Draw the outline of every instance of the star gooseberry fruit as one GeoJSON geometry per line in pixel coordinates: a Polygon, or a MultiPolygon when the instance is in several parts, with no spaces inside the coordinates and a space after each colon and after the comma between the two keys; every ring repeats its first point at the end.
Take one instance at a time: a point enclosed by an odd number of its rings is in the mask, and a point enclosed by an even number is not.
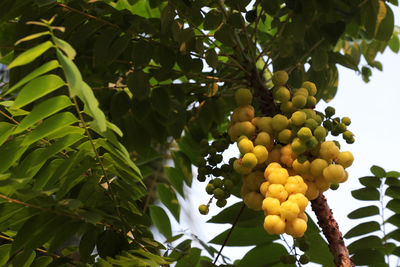
{"type": "Polygon", "coordinates": [[[276,73],[275,71],[272,77],[272,81],[275,86],[281,86],[287,83],[289,77],[286,71],[277,71],[276,73]]]}
{"type": "Polygon", "coordinates": [[[236,91],[234,96],[237,104],[239,106],[250,105],[252,101],[252,94],[250,90],[249,89],[241,88],[236,91]]]}

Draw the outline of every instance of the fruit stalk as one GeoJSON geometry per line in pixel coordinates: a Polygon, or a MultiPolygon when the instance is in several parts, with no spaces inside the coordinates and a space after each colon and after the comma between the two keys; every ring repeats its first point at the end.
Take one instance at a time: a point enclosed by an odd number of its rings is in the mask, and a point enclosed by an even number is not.
{"type": "Polygon", "coordinates": [[[330,208],[324,195],[321,192],[316,199],[311,201],[312,209],[316,215],[318,220],[318,224],[321,228],[329,244],[329,248],[334,258],[334,262],[336,266],[344,267],[353,266],[355,265],[350,258],[348,250],[344,243],[344,241],[337,222],[336,221],[333,216],[332,210],[330,208]]]}

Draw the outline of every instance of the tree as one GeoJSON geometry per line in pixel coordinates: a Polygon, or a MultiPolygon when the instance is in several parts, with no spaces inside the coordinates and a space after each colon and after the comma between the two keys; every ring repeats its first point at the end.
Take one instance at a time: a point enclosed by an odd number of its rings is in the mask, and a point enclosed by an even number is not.
{"type": "MultiPolygon", "coordinates": [[[[264,215],[248,196],[245,201],[226,208],[210,219],[210,223],[230,223],[232,228],[209,242],[223,246],[219,252],[210,244],[196,238],[171,232],[171,219],[179,222],[181,209],[178,197],[187,198],[182,187],[192,183],[192,165],[198,167],[198,181],[207,181],[206,190],[212,196],[209,203],[201,206],[199,211],[206,214],[216,198],[218,207],[224,207],[230,194],[241,197],[242,174],[262,160],[257,158],[224,159],[222,152],[247,130],[235,134],[233,128],[236,105],[246,107],[243,121],[253,126],[246,140],[257,145],[254,134],[264,128],[250,119],[254,117],[273,117],[280,121],[270,134],[276,143],[262,146],[268,154],[278,153],[277,147],[291,142],[289,157],[301,164],[315,156],[309,148],[321,145],[328,131],[334,136],[342,134],[347,143],[355,142],[348,128],[349,118],[335,118],[333,107],[318,113],[311,111],[318,100],[328,101],[335,96],[338,83],[338,64],[360,73],[367,83],[374,68],[382,71],[382,64],[374,58],[388,47],[397,54],[399,41],[390,4],[398,5],[397,1],[367,0],[361,1],[231,0],[221,1],[199,0],[117,0],[3,0],[0,4],[0,61],[8,70],[1,83],[0,122],[0,239],[0,266],[169,266],[215,266],[224,246],[257,245],[233,266],[271,266],[305,264],[309,261],[327,266],[372,265],[381,266],[392,257],[399,257],[399,229],[386,234],[384,224],[399,226],[399,173],[385,171],[376,165],[371,168],[372,176],[359,178],[363,188],[352,192],[353,198],[380,203],[360,208],[348,215],[355,220],[378,214],[383,217],[384,205],[394,213],[388,220],[361,223],[343,237],[358,239],[346,247],[320,187],[311,203],[320,227],[309,218],[304,238],[294,232],[292,244],[280,242],[280,235],[269,233],[263,229],[264,215]],[[294,110],[304,108],[310,122],[288,123],[294,110]],[[167,241],[155,240],[150,226],[155,226],[167,241]],[[303,140],[315,140],[303,147],[303,140]],[[197,240],[203,249],[191,245],[197,240]]],[[[326,142],[335,157],[316,153],[341,171],[346,163],[336,158],[337,145],[326,142]]],[[[345,180],[344,169],[339,180],[327,181],[325,190],[345,180]]],[[[293,163],[281,163],[287,169],[293,163]]]]}

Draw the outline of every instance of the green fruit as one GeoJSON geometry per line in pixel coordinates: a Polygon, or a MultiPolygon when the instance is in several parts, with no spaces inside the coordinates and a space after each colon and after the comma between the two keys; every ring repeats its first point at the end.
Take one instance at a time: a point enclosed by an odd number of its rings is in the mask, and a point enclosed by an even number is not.
{"type": "Polygon", "coordinates": [[[318,141],[323,141],[325,138],[327,134],[327,133],[326,129],[322,126],[317,126],[314,131],[314,135],[318,141]]]}
{"type": "Polygon", "coordinates": [[[215,198],[218,199],[222,199],[224,196],[224,191],[220,188],[216,188],[213,192],[215,198]]]}
{"type": "Polygon", "coordinates": [[[297,111],[293,113],[291,117],[291,121],[294,125],[299,126],[303,125],[305,122],[307,118],[307,116],[305,112],[301,111],[297,111]]]}
{"type": "Polygon", "coordinates": [[[319,142],[316,137],[312,136],[311,138],[306,141],[306,145],[308,149],[312,149],[316,147],[317,146],[319,142]]]}
{"type": "Polygon", "coordinates": [[[339,188],[339,184],[337,183],[332,183],[330,187],[331,190],[337,190],[339,188]]]}
{"type": "Polygon", "coordinates": [[[323,121],[323,115],[317,114],[316,114],[313,116],[312,117],[316,122],[317,120],[318,125],[320,125],[323,121]]]}
{"type": "Polygon", "coordinates": [[[206,205],[203,204],[199,206],[199,212],[204,215],[207,215],[209,211],[209,207],[206,205]]]}
{"type": "Polygon", "coordinates": [[[222,188],[223,182],[220,178],[216,178],[212,180],[212,184],[214,187],[215,188],[222,188]]]}
{"type": "Polygon", "coordinates": [[[314,83],[309,81],[305,81],[304,83],[303,81],[302,87],[307,89],[308,91],[310,96],[315,96],[316,92],[317,94],[317,89],[315,84],[314,83]]]}
{"type": "Polygon", "coordinates": [[[252,94],[250,90],[248,89],[241,88],[241,89],[236,90],[235,95],[235,99],[238,106],[250,105],[252,101],[252,94]]]}
{"type": "Polygon", "coordinates": [[[282,86],[279,86],[274,93],[274,100],[283,103],[289,101],[291,96],[290,93],[290,92],[286,87],[282,86]]]}
{"type": "Polygon", "coordinates": [[[216,205],[221,208],[225,206],[227,204],[227,200],[225,199],[219,199],[218,201],[217,199],[216,205]]]}
{"type": "Polygon", "coordinates": [[[288,102],[281,103],[280,108],[282,112],[283,113],[289,115],[296,111],[296,107],[294,107],[293,103],[290,101],[286,101],[288,102]]]}
{"type": "Polygon", "coordinates": [[[295,138],[292,142],[292,144],[291,142],[293,152],[294,152],[299,155],[303,153],[307,150],[307,148],[306,144],[302,142],[299,138],[295,138]]]}
{"type": "Polygon", "coordinates": [[[272,127],[272,118],[270,117],[262,117],[258,120],[257,125],[258,129],[261,131],[266,132],[271,134],[273,132],[272,127]]]}
{"type": "Polygon", "coordinates": [[[206,192],[211,195],[215,189],[214,185],[210,183],[208,184],[207,184],[206,188],[206,192]]]}
{"type": "Polygon", "coordinates": [[[286,84],[289,78],[287,73],[288,72],[280,70],[282,71],[277,71],[273,73],[272,77],[272,81],[275,86],[281,86],[286,84]]]}
{"type": "Polygon", "coordinates": [[[338,132],[341,133],[345,132],[347,129],[346,125],[343,123],[339,123],[339,124],[335,126],[335,130],[336,128],[338,132]]]}
{"type": "Polygon", "coordinates": [[[285,116],[280,114],[276,114],[272,119],[271,123],[272,129],[276,131],[277,132],[281,131],[287,127],[289,123],[288,118],[285,116]]]}
{"type": "Polygon", "coordinates": [[[291,142],[292,138],[293,135],[291,130],[287,129],[285,129],[280,132],[279,131],[278,137],[278,141],[281,143],[285,144],[289,144],[291,142]]]}
{"type": "Polygon", "coordinates": [[[331,131],[333,127],[333,125],[332,121],[328,120],[326,120],[323,122],[323,126],[326,130],[331,131]]]}
{"type": "Polygon", "coordinates": [[[206,179],[206,175],[204,174],[198,174],[197,176],[197,180],[200,182],[204,182],[206,179]]]}
{"type": "Polygon", "coordinates": [[[313,131],[315,130],[318,125],[317,121],[313,120],[315,119],[309,118],[311,119],[308,119],[305,121],[304,126],[309,128],[313,131]]]}
{"type": "Polygon", "coordinates": [[[343,122],[341,123],[343,123],[347,126],[349,126],[351,123],[351,121],[349,117],[343,117],[341,121],[343,122]]]}
{"type": "Polygon", "coordinates": [[[309,96],[307,97],[306,106],[311,108],[315,107],[315,106],[317,102],[316,98],[313,96],[309,96]]]}
{"type": "Polygon", "coordinates": [[[332,117],[335,113],[335,109],[333,107],[329,106],[325,109],[325,116],[328,118],[332,117]]]}
{"type": "Polygon", "coordinates": [[[349,144],[353,144],[355,141],[354,137],[351,138],[346,140],[346,143],[349,144]]]}
{"type": "Polygon", "coordinates": [[[312,133],[310,129],[306,127],[302,127],[297,133],[297,137],[302,141],[306,141],[312,137],[312,133]]]}
{"type": "Polygon", "coordinates": [[[308,97],[309,93],[308,95],[308,90],[304,88],[300,88],[296,90],[294,94],[294,96],[298,95],[302,95],[306,97],[308,97]]]}
{"type": "Polygon", "coordinates": [[[305,254],[304,254],[300,256],[299,260],[301,264],[305,264],[309,263],[309,257],[305,254]]]}
{"type": "Polygon", "coordinates": [[[292,98],[292,102],[295,107],[300,108],[304,107],[306,105],[307,101],[307,97],[303,95],[296,95],[292,98]]]}
{"type": "Polygon", "coordinates": [[[223,180],[224,188],[224,189],[229,190],[233,187],[233,183],[232,180],[226,179],[223,180]]]}

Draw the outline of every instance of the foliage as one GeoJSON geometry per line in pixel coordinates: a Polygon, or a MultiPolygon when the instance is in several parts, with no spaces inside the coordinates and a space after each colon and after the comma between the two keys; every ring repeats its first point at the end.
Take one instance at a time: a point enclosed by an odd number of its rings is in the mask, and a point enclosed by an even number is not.
{"type": "MultiPolygon", "coordinates": [[[[180,221],[181,208],[178,198],[186,198],[184,188],[192,183],[192,168],[200,158],[201,139],[218,139],[225,132],[229,114],[234,107],[233,92],[240,87],[252,88],[258,114],[273,115],[277,110],[271,96],[271,71],[284,69],[291,73],[290,86],[297,87],[306,79],[314,81],[318,86],[317,98],[327,101],[336,95],[338,76],[337,64],[359,71],[367,82],[374,68],[381,70],[383,65],[374,58],[388,46],[394,53],[399,51],[398,28],[394,28],[393,15],[389,3],[397,5],[397,1],[368,0],[364,1],[262,0],[258,1],[240,0],[212,1],[208,0],[149,0],[88,1],[84,0],[3,0],[0,4],[0,63],[9,66],[8,81],[1,81],[0,118],[0,232],[4,243],[0,248],[0,265],[27,266],[54,266],[72,264],[79,266],[158,266],[176,262],[177,266],[210,266],[217,253],[214,247],[196,238],[178,235],[171,230],[170,220],[180,221]],[[154,224],[167,241],[163,244],[155,240],[150,228],[154,224]],[[197,240],[207,253],[191,245],[197,240]],[[364,57],[366,65],[360,63],[364,57]]],[[[260,256],[266,264],[280,264],[275,254],[295,253],[296,246],[286,249],[278,236],[269,236],[255,219],[262,215],[245,208],[226,245],[257,245],[236,266],[254,266],[260,256]]],[[[307,252],[311,261],[328,266],[332,264],[331,257],[315,223],[310,219],[306,239],[313,245],[307,252]]],[[[209,222],[233,224],[241,206],[237,204],[225,209],[209,222]]],[[[380,198],[379,186],[369,185],[353,194],[357,198],[380,198]]],[[[211,243],[222,244],[225,234],[214,238],[211,243]]],[[[391,184],[386,194],[394,198],[390,193],[397,185],[391,184]]],[[[374,230],[372,223],[362,234],[374,230]]],[[[396,216],[387,222],[397,225],[396,216]]],[[[238,195],[238,185],[231,193],[238,195]]],[[[395,231],[390,237],[397,241],[395,231]]],[[[389,207],[396,209],[395,200],[389,207]]],[[[366,212],[376,212],[370,208],[366,212]]]]}

